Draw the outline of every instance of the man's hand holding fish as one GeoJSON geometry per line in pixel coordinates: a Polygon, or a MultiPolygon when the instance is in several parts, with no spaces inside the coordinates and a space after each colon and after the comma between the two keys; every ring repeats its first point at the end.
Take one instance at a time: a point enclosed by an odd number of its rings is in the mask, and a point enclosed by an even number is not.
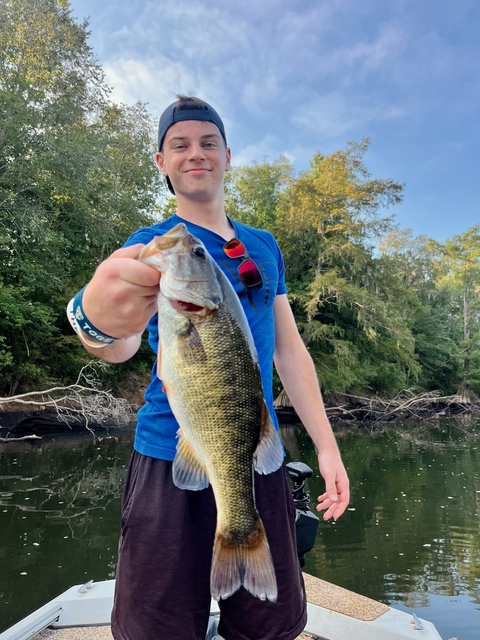
{"type": "MultiPolygon", "coordinates": [[[[135,259],[144,245],[139,244],[116,250],[111,256],[101,263],[83,293],[83,308],[92,325],[106,334],[114,336],[116,340],[102,348],[101,358],[113,363],[126,361],[135,354],[139,347],[142,334],[151,318],[157,312],[157,299],[159,288],[160,273],[135,259]]],[[[92,355],[100,356],[96,346],[92,346],[87,343],[85,347],[92,355]]]]}

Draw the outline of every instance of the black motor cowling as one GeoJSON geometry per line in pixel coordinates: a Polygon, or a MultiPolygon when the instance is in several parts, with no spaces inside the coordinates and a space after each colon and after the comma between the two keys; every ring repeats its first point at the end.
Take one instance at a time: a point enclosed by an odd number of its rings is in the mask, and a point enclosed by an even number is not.
{"type": "Polygon", "coordinates": [[[305,490],[307,479],[313,475],[312,469],[304,463],[300,462],[291,462],[286,465],[289,477],[293,485],[292,493],[296,510],[296,523],[297,551],[301,567],[305,565],[305,554],[309,552],[314,546],[319,523],[319,518],[309,509],[309,493],[305,490]]]}

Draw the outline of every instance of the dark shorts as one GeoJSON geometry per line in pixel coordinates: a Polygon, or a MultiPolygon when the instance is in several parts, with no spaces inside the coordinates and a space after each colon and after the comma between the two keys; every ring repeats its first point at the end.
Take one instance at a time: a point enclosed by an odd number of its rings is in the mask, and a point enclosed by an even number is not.
{"type": "MultiPolygon", "coordinates": [[[[172,463],[144,456],[134,451],[126,478],[122,511],[122,529],[119,551],[114,608],[112,615],[112,632],[115,640],[203,640],[207,629],[210,606],[210,572],[216,517],[215,501],[210,487],[201,491],[180,490],[172,482],[172,463]]],[[[255,473],[255,495],[257,507],[264,523],[274,563],[278,587],[278,602],[260,601],[242,587],[233,595],[219,602],[221,613],[219,632],[226,640],[292,640],[300,634],[306,623],[306,605],[303,581],[296,551],[295,526],[295,511],[285,467],[263,477],[255,473]]]]}

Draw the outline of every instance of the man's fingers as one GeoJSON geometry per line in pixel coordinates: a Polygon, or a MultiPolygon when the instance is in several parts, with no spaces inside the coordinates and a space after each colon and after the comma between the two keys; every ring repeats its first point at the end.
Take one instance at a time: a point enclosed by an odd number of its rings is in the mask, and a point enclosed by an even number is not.
{"type": "Polygon", "coordinates": [[[329,494],[329,492],[326,492],[318,497],[318,504],[316,507],[316,511],[325,511],[322,519],[327,520],[332,517],[336,520],[344,513],[349,503],[348,492],[344,495],[341,491],[334,496],[329,494]]]}
{"type": "Polygon", "coordinates": [[[142,262],[135,259],[133,255],[129,255],[121,252],[129,250],[128,254],[138,253],[138,251],[131,251],[135,247],[128,247],[125,249],[120,249],[99,265],[97,272],[101,277],[106,279],[111,282],[115,282],[122,281],[137,286],[145,288],[146,289],[138,294],[143,295],[153,295],[153,289],[157,287],[156,291],[158,294],[158,285],[160,278],[160,272],[156,269],[142,262]]]}
{"type": "Polygon", "coordinates": [[[139,253],[141,249],[146,245],[140,243],[126,247],[123,247],[113,252],[106,260],[109,260],[117,258],[131,258],[135,259],[139,253]]]}

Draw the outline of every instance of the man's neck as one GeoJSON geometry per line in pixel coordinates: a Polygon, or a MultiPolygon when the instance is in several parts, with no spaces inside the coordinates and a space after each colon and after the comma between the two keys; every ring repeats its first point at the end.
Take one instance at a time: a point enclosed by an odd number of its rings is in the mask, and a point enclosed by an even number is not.
{"type": "Polygon", "coordinates": [[[178,197],[178,202],[177,215],[185,220],[206,228],[216,233],[228,241],[236,235],[225,213],[223,200],[219,203],[196,202],[188,201],[178,197]]]}

